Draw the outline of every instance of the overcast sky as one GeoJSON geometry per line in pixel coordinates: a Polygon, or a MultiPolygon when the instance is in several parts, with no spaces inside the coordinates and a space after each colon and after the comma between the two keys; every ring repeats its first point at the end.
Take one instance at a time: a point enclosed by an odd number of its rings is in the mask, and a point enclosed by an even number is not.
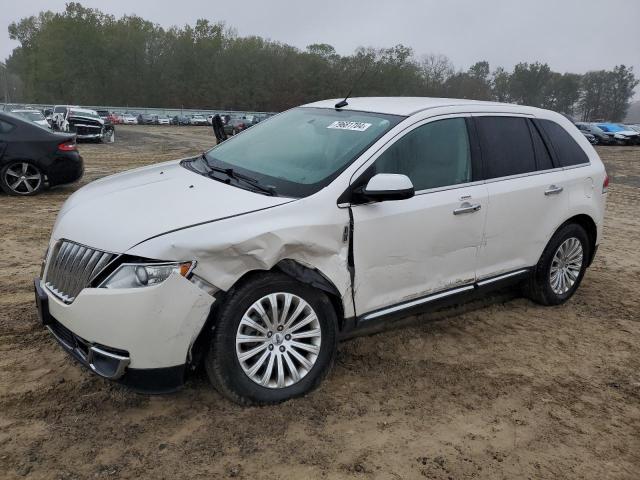
{"type": "MultiPolygon", "coordinates": [[[[80,0],[84,6],[98,8],[113,15],[135,14],[164,26],[192,24],[199,18],[221,21],[236,29],[239,35],[257,35],[303,48],[310,43],[330,43],[342,54],[348,54],[359,46],[388,47],[400,43],[412,47],[416,54],[439,53],[447,55],[457,67],[465,69],[477,60],[488,59],[492,69],[500,64],[509,69],[520,61],[545,61],[556,71],[581,73],[595,69],[608,69],[618,64],[633,65],[636,75],[640,76],[640,0],[357,0],[327,0],[310,2],[305,0],[247,0],[231,1],[191,0],[168,1],[162,0],[80,0]]],[[[8,38],[7,27],[11,22],[44,10],[62,10],[67,0],[0,0],[0,58],[6,58],[17,44],[8,38]]]]}

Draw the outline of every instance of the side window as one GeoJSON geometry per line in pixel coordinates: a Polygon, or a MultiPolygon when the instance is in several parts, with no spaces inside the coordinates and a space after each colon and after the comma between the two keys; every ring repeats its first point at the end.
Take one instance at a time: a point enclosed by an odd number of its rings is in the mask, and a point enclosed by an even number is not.
{"type": "Polygon", "coordinates": [[[540,123],[549,137],[560,163],[563,167],[582,164],[589,163],[589,159],[584,151],[564,128],[555,122],[548,120],[540,120],[540,123]]]}
{"type": "Polygon", "coordinates": [[[547,170],[553,168],[553,163],[549,151],[542,138],[540,133],[537,128],[530,120],[529,123],[535,153],[537,168],[539,170],[547,170]]]}
{"type": "Polygon", "coordinates": [[[411,180],[416,191],[432,188],[459,184],[469,182],[472,177],[470,148],[465,118],[453,118],[431,122],[413,130],[390,146],[376,161],[374,167],[374,173],[394,173],[407,175],[411,180]]]}
{"type": "Polygon", "coordinates": [[[8,133],[14,129],[15,127],[11,123],[4,121],[0,120],[0,134],[3,134],[8,133]]]}
{"type": "Polygon", "coordinates": [[[486,179],[496,178],[536,171],[535,159],[532,141],[526,118],[512,117],[477,117],[476,122],[485,170],[486,179]]]}

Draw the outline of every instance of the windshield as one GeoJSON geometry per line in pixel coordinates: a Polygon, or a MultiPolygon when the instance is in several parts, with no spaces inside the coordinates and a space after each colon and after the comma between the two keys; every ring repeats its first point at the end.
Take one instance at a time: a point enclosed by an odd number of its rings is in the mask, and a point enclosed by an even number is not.
{"type": "Polygon", "coordinates": [[[261,184],[274,187],[277,195],[299,197],[310,195],[327,185],[367,148],[405,117],[354,111],[300,107],[287,111],[255,126],[208,151],[205,155],[208,165],[224,168],[231,168],[258,180],[261,184]]]}

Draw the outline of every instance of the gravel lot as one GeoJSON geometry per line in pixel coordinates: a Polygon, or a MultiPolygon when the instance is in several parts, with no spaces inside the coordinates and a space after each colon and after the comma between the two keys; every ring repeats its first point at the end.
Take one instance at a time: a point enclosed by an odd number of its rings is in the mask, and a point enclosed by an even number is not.
{"type": "Polygon", "coordinates": [[[37,322],[30,279],[36,276],[57,211],[67,197],[81,185],[108,174],[146,164],[194,154],[213,144],[211,130],[198,127],[130,127],[118,127],[115,145],[80,145],[87,172],[80,184],[54,189],[34,198],[0,197],[1,267],[0,280],[0,478],[120,478],[189,479],[202,478],[280,478],[455,479],[482,478],[639,479],[640,470],[640,147],[614,147],[598,149],[612,178],[603,244],[579,291],[567,305],[547,309],[507,293],[461,309],[404,321],[408,326],[341,343],[337,364],[322,388],[307,397],[269,408],[241,408],[222,399],[199,374],[180,392],[167,396],[140,396],[91,375],[69,359],[37,322]]]}

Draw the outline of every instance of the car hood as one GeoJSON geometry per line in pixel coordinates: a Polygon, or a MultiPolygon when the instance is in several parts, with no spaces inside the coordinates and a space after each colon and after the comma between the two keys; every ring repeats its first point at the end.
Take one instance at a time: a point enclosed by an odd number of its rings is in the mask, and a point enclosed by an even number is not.
{"type": "Polygon", "coordinates": [[[80,189],[67,200],[60,211],[52,235],[52,240],[67,239],[95,248],[116,253],[123,253],[134,246],[150,238],[192,226],[215,221],[273,207],[293,201],[289,198],[268,196],[235,187],[206,177],[186,169],[175,160],[118,174],[95,181],[80,189]]]}

